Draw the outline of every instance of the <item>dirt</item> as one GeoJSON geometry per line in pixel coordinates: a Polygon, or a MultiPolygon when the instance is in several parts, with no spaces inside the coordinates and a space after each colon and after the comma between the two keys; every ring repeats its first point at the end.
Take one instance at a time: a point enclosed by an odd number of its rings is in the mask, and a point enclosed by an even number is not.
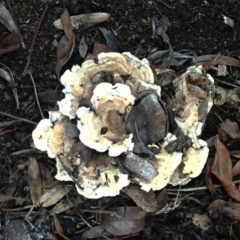
{"type": "MultiPolygon", "coordinates": [[[[107,12],[111,14],[110,20],[94,27],[82,28],[74,31],[76,36],[76,45],[72,57],[64,69],[69,68],[75,63],[81,64],[83,60],[79,55],[78,47],[81,37],[85,36],[89,45],[89,51],[91,53],[93,42],[107,43],[97,26],[105,27],[116,31],[122,50],[131,52],[140,58],[147,57],[154,49],[161,50],[168,49],[169,45],[164,42],[161,37],[153,37],[151,19],[156,16],[158,19],[167,16],[171,24],[167,31],[172,49],[178,51],[192,50],[197,56],[208,54],[221,54],[239,59],[240,49],[240,17],[239,13],[240,5],[239,0],[210,0],[206,1],[184,0],[144,1],[146,0],[106,1],[65,0],[57,1],[52,0],[38,33],[30,65],[38,93],[48,90],[62,90],[55,72],[56,60],[56,50],[52,41],[59,41],[63,35],[62,31],[55,28],[52,23],[61,16],[64,6],[68,8],[70,15],[83,13],[100,12],[107,12]],[[235,26],[231,27],[224,23],[223,15],[234,20],[235,26]]],[[[41,118],[35,98],[32,82],[29,75],[22,76],[31,42],[39,20],[48,1],[24,0],[10,1],[13,10],[13,14],[18,24],[27,49],[20,49],[2,56],[0,62],[10,69],[15,79],[20,104],[20,108],[16,109],[16,104],[11,87],[0,77],[0,112],[30,120],[37,123],[41,118]]],[[[238,223],[232,222],[228,219],[223,223],[224,219],[215,218],[216,226],[211,226],[208,230],[203,231],[192,224],[189,215],[196,213],[207,213],[207,207],[213,200],[209,192],[205,190],[193,194],[193,200],[187,200],[182,202],[179,209],[172,213],[148,217],[148,228],[141,235],[127,239],[240,239],[240,234],[238,229],[238,223]],[[202,198],[203,206],[196,200],[202,198]]],[[[31,133],[36,125],[25,122],[20,122],[7,128],[8,132],[0,136],[0,192],[4,194],[14,194],[28,199],[27,203],[31,204],[27,181],[27,168],[20,169],[20,163],[24,164],[28,156],[21,155],[14,157],[10,154],[22,150],[31,149],[31,133]]],[[[238,121],[236,108],[214,107],[209,114],[203,133],[203,139],[207,139],[217,134],[218,124],[227,119],[238,121]]],[[[78,216],[74,215],[71,221],[63,220],[64,233],[71,239],[81,239],[81,233],[75,232],[78,216]],[[69,232],[65,229],[74,228],[69,232]]],[[[237,84],[240,78],[238,69],[233,68],[231,74],[216,82],[216,84],[228,89],[232,87],[228,84],[237,84]]],[[[99,202],[87,200],[80,207],[85,208],[94,205],[104,206],[104,204],[117,206],[117,199],[113,200],[106,199],[99,202]]],[[[56,103],[41,103],[43,114],[47,117],[47,111],[53,107],[56,103]]],[[[9,33],[4,26],[0,24],[0,42],[9,33]]],[[[191,187],[200,186],[204,182],[202,175],[191,183],[191,187]]],[[[1,226],[6,224],[6,212],[1,211],[1,226]]],[[[12,120],[11,118],[0,114],[0,123],[12,120]]],[[[28,213],[19,210],[19,214],[10,214],[13,219],[28,213]]],[[[218,192],[225,201],[229,199],[222,190],[218,192]]],[[[4,208],[14,208],[14,202],[10,201],[4,208]]],[[[95,214],[88,213],[85,217],[89,219],[95,218],[95,214]]],[[[52,173],[55,173],[53,160],[50,164],[52,173]]],[[[49,160],[42,160],[42,164],[49,165],[49,160]]],[[[1,229],[0,237],[4,235],[4,228],[1,229]]],[[[72,193],[76,197],[76,192],[72,193]]]]}

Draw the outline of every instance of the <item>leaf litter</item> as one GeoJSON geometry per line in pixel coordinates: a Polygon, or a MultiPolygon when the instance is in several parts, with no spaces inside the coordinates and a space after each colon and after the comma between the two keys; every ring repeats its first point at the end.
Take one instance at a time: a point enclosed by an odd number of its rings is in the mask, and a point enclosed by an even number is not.
{"type": "MultiPolygon", "coordinates": [[[[139,208],[135,207],[135,210],[131,210],[128,206],[125,208],[114,208],[122,214],[110,216],[114,218],[109,218],[105,214],[103,219],[111,226],[104,227],[109,228],[109,232],[115,235],[119,231],[120,235],[133,234],[140,231],[142,229],[134,227],[139,221],[138,216],[141,211],[145,210],[144,217],[141,217],[140,225],[142,226],[146,219],[146,212],[154,212],[158,208],[162,208],[168,201],[167,193],[166,189],[162,190],[156,201],[155,195],[152,191],[148,193],[144,192],[138,188],[134,188],[127,187],[123,191],[131,197],[139,208]],[[123,233],[123,229],[113,223],[118,221],[119,224],[123,224],[125,228],[128,232],[123,233]],[[161,193],[163,196],[163,201],[159,200],[161,193]],[[146,201],[150,200],[151,204],[146,201]],[[116,221],[116,216],[118,216],[116,221]]],[[[233,188],[232,177],[238,174],[238,170],[231,169],[231,164],[223,163],[226,169],[222,169],[223,159],[224,158],[228,159],[227,163],[231,162],[230,156],[228,151],[218,138],[215,142],[216,151],[213,164],[208,173],[213,173],[221,182],[228,194],[232,197],[238,200],[237,194],[233,188]],[[228,174],[232,171],[232,176],[228,174]]],[[[165,68],[170,67],[175,67],[180,68],[186,64],[195,63],[196,59],[189,55],[175,52],[171,50],[165,50],[168,52],[160,52],[161,57],[157,56],[157,57],[150,56],[152,63],[157,64],[158,69],[156,69],[159,79],[162,75],[167,73],[165,68]]],[[[58,76],[60,76],[61,68],[70,59],[74,46],[73,39],[68,37],[72,35],[70,28],[66,28],[64,39],[61,40],[58,51],[58,61],[56,69],[58,76]]],[[[239,62],[234,60],[236,59],[223,56],[216,56],[214,57],[206,57],[206,61],[202,61],[204,68],[207,70],[211,69],[216,70],[215,66],[230,66],[239,67],[239,62]]],[[[160,20],[153,18],[152,23],[153,22],[154,35],[161,36],[166,43],[169,43],[169,38],[166,33],[167,29],[170,25],[168,20],[164,18],[160,20]]],[[[48,204],[47,196],[54,195],[58,190],[58,186],[54,186],[46,195],[46,201],[43,197],[41,201],[44,207],[52,206],[64,196],[60,197],[59,196],[54,199],[50,199],[48,204]]],[[[226,122],[227,127],[223,125],[219,128],[227,136],[229,140],[238,138],[238,133],[230,129],[233,126],[238,127],[234,124],[232,125],[226,122]]],[[[93,50],[95,58],[100,52],[114,52],[112,49],[105,45],[95,42],[94,44],[95,50],[93,50]]],[[[205,215],[193,215],[196,217],[195,222],[201,229],[206,230],[208,226],[201,223],[205,221],[205,215]]],[[[43,102],[46,95],[47,103],[58,101],[58,98],[54,96],[52,92],[43,92],[42,99],[43,102]]],[[[164,87],[172,84],[177,77],[177,71],[170,69],[171,74],[168,81],[160,85],[164,87]]],[[[71,204],[67,205],[63,204],[57,212],[58,213],[70,208],[73,207],[71,204]]],[[[57,232],[61,235],[62,232],[60,222],[56,221],[57,232]]],[[[84,58],[88,50],[87,49],[86,45],[81,49],[82,57],[84,58]]],[[[88,164],[90,152],[87,151],[85,164],[88,164]]],[[[102,234],[105,229],[100,225],[92,228],[100,229],[102,234]]],[[[105,34],[106,41],[109,43],[110,36],[105,34]]],[[[78,28],[82,23],[75,26],[72,22],[73,28],[78,28]]],[[[226,68],[221,76],[226,76],[226,68]]],[[[112,34],[113,32],[105,28],[105,32],[108,31],[112,34]]],[[[143,150],[143,155],[146,154],[146,149],[143,150]]],[[[74,151],[73,155],[77,155],[78,153],[74,151]]],[[[238,169],[238,163],[234,167],[238,169]]],[[[145,136],[142,141],[146,141],[145,136]]],[[[219,204],[219,210],[222,205],[219,204]]],[[[217,72],[221,72],[219,68],[217,72]]],[[[86,24],[85,24],[85,26],[91,26],[86,24]]]]}

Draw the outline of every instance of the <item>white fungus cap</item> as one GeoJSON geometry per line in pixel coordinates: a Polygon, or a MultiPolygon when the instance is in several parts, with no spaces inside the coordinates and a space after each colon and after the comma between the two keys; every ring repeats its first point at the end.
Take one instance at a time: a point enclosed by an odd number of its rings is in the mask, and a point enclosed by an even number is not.
{"type": "MultiPolygon", "coordinates": [[[[118,112],[122,114],[126,111],[125,110],[128,105],[133,105],[134,103],[135,98],[131,93],[130,87],[124,84],[118,83],[114,85],[113,84],[104,82],[97,85],[93,92],[93,95],[91,99],[91,102],[95,110],[98,112],[98,109],[99,105],[102,105],[104,109],[104,104],[106,104],[112,103],[114,109],[118,110],[118,112]]],[[[106,111],[107,109],[107,105],[106,106],[106,111]]]]}
{"type": "Polygon", "coordinates": [[[53,151],[51,147],[51,141],[53,134],[53,125],[49,119],[42,119],[32,133],[32,137],[36,148],[42,151],[47,151],[48,155],[50,158],[54,158],[55,157],[55,153],[53,151]]]}
{"type": "Polygon", "coordinates": [[[77,115],[79,119],[78,124],[78,128],[80,131],[80,135],[79,137],[82,143],[90,148],[94,149],[99,152],[104,152],[108,150],[109,150],[109,156],[118,156],[122,153],[128,151],[132,151],[134,146],[134,145],[132,141],[132,134],[124,136],[118,141],[116,142],[113,141],[108,139],[104,134],[101,134],[101,128],[104,127],[104,126],[101,120],[96,114],[89,109],[91,108],[82,107],[77,110],[77,115]]]}
{"type": "Polygon", "coordinates": [[[154,191],[159,190],[165,187],[168,183],[176,168],[178,167],[182,160],[182,153],[176,151],[172,153],[169,153],[164,149],[166,145],[170,142],[175,140],[176,136],[171,134],[169,132],[165,139],[161,149],[161,153],[157,154],[154,155],[156,159],[152,160],[153,164],[155,164],[157,172],[158,172],[156,176],[149,181],[146,181],[142,179],[138,178],[135,179],[141,187],[141,189],[148,192],[152,189],[154,191]]]}
{"type": "Polygon", "coordinates": [[[198,145],[202,147],[195,149],[194,147],[190,147],[187,151],[182,161],[183,167],[181,174],[178,168],[176,170],[172,176],[170,181],[169,183],[175,186],[180,184],[184,185],[188,183],[192,178],[195,178],[200,175],[200,174],[206,163],[208,156],[209,150],[206,142],[200,139],[198,141],[198,145]]]}

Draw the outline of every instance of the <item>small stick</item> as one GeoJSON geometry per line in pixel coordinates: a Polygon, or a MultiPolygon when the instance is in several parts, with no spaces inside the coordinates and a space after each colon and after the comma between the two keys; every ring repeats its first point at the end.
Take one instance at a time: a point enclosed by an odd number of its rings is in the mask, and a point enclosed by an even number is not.
{"type": "MultiPolygon", "coordinates": [[[[174,192],[178,192],[178,191],[182,192],[186,192],[195,191],[207,190],[209,188],[206,186],[202,186],[204,187],[187,188],[177,189],[167,189],[167,191],[174,192]]],[[[224,187],[220,184],[217,185],[214,185],[216,189],[217,188],[224,187]]],[[[237,181],[233,181],[233,183],[240,183],[240,180],[235,180],[237,181]]]]}
{"type": "Polygon", "coordinates": [[[156,0],[161,3],[162,3],[162,4],[170,9],[171,9],[173,8],[162,0],[156,0]]]}
{"type": "Polygon", "coordinates": [[[34,50],[35,42],[36,44],[37,35],[43,20],[46,13],[48,9],[48,5],[46,5],[44,10],[39,21],[33,37],[30,47],[28,51],[29,51],[29,53],[27,57],[27,62],[23,72],[22,75],[25,76],[30,64],[31,59],[33,50],[34,50]]]}
{"type": "Polygon", "coordinates": [[[21,120],[20,121],[35,125],[37,125],[37,123],[30,120],[29,120],[22,118],[9,114],[5,113],[0,111],[0,115],[12,118],[17,120],[21,120]]]}
{"type": "Polygon", "coordinates": [[[32,75],[30,71],[28,69],[27,73],[29,74],[32,81],[34,90],[35,96],[39,110],[41,115],[42,119],[44,119],[44,115],[43,115],[39,101],[37,92],[35,82],[32,75]]]}

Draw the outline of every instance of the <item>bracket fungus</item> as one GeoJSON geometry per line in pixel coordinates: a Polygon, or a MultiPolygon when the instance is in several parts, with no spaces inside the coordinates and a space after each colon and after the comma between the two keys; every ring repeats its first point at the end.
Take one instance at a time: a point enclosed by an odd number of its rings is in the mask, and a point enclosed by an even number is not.
{"type": "Polygon", "coordinates": [[[51,112],[49,119],[44,119],[40,121],[32,135],[35,147],[43,151],[47,151],[49,157],[56,158],[57,173],[56,178],[63,181],[73,181],[76,185],[78,193],[88,198],[95,198],[118,195],[121,189],[133,182],[137,183],[144,191],[160,190],[169,183],[174,185],[186,183],[200,174],[208,156],[208,150],[206,142],[198,138],[201,133],[207,114],[212,105],[212,98],[213,80],[210,75],[205,74],[201,66],[192,66],[173,83],[176,91],[172,102],[164,103],[161,99],[161,87],[154,83],[154,74],[147,59],[140,60],[128,52],[120,54],[121,53],[100,53],[96,60],[87,60],[80,66],[73,66],[71,70],[67,70],[61,77],[61,82],[64,87],[63,91],[65,98],[58,102],[59,112],[51,112]],[[175,113],[175,124],[184,136],[179,140],[178,134],[168,131],[169,119],[166,103],[175,113]],[[170,150],[170,145],[179,142],[180,147],[170,150]],[[184,143],[187,138],[188,144],[184,143]]]}

